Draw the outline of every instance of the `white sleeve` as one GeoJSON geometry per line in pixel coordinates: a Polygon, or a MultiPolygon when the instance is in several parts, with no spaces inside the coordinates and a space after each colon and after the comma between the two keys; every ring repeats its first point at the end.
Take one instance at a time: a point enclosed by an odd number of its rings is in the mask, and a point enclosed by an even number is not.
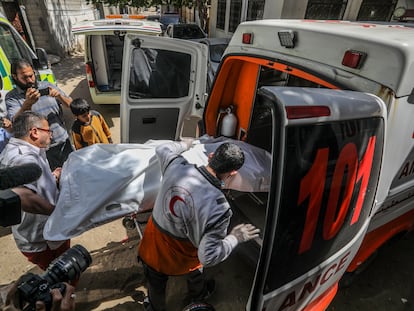
{"type": "Polygon", "coordinates": [[[164,172],[167,167],[171,162],[173,160],[180,155],[183,151],[187,150],[187,144],[183,142],[170,142],[157,146],[155,151],[159,161],[161,168],[161,172],[164,173],[164,172]]]}
{"type": "Polygon", "coordinates": [[[200,242],[198,249],[198,257],[200,261],[204,267],[213,266],[225,260],[231,253],[238,243],[236,237],[232,235],[227,235],[227,229],[229,225],[230,221],[231,213],[227,213],[220,223],[217,224],[207,232],[203,236],[200,242]]]}

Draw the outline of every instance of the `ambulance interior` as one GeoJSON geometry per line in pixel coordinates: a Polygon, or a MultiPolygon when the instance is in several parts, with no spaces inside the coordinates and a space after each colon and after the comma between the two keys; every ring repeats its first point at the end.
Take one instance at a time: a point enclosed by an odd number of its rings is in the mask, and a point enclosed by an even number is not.
{"type": "Polygon", "coordinates": [[[117,91],[121,91],[121,76],[122,68],[123,46],[123,36],[109,35],[89,35],[90,53],[89,57],[92,64],[92,74],[96,87],[100,92],[117,91]]]}
{"type": "MultiPolygon", "coordinates": [[[[273,137],[279,135],[277,126],[278,112],[275,113],[276,119],[274,119],[272,110],[275,104],[257,92],[263,86],[291,86],[320,88],[335,87],[318,78],[283,64],[270,62],[250,57],[233,56],[223,60],[229,64],[223,64],[215,82],[204,117],[207,135],[220,136],[220,126],[221,112],[231,104],[235,107],[234,111],[238,121],[235,138],[261,148],[272,154],[271,159],[278,158],[272,153],[277,152],[278,137],[273,137]]],[[[262,238],[265,228],[267,211],[269,198],[269,192],[242,192],[234,190],[227,190],[227,195],[233,210],[232,225],[240,223],[251,223],[260,229],[262,238]]],[[[253,283],[254,275],[259,258],[262,244],[262,239],[246,242],[243,247],[236,248],[235,255],[246,261],[251,279],[250,287],[253,283]]],[[[274,169],[275,163],[270,166],[274,169]]],[[[268,172],[270,177],[272,172],[268,172]]]]}

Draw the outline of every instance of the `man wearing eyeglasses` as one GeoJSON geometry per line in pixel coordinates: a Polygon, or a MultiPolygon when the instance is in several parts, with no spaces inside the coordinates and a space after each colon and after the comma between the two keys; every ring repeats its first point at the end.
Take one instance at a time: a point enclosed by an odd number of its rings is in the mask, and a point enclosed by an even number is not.
{"type": "Polygon", "coordinates": [[[13,131],[14,135],[0,155],[0,165],[9,166],[17,166],[32,163],[37,164],[42,170],[42,174],[37,181],[13,189],[14,192],[20,196],[22,208],[22,217],[21,223],[12,227],[13,235],[17,246],[22,253],[27,257],[29,261],[37,265],[45,271],[51,261],[59,256],[65,251],[70,248],[70,240],[54,242],[46,241],[43,236],[43,229],[48,218],[52,212],[57,201],[59,192],[57,184],[60,177],[61,168],[57,168],[52,173],[46,155],[46,149],[49,145],[52,137],[52,132],[46,118],[38,113],[30,111],[25,111],[20,114],[14,119],[13,126],[13,131]]]}
{"type": "Polygon", "coordinates": [[[69,107],[72,101],[72,98],[64,94],[64,92],[48,81],[38,81],[32,66],[27,60],[21,59],[11,64],[11,74],[16,87],[6,95],[5,100],[9,119],[13,121],[14,118],[25,111],[32,111],[37,112],[46,117],[53,134],[49,149],[46,152],[49,163],[52,170],[57,167],[61,167],[68,156],[73,150],[63,119],[62,105],[69,107]]]}

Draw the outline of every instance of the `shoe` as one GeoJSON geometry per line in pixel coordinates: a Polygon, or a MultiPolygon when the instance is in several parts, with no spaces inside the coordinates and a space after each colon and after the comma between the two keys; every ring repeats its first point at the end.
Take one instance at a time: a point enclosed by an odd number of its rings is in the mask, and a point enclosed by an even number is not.
{"type": "Polygon", "coordinates": [[[185,307],[183,310],[184,311],[215,311],[214,307],[211,305],[207,303],[201,302],[193,302],[185,307]]]}

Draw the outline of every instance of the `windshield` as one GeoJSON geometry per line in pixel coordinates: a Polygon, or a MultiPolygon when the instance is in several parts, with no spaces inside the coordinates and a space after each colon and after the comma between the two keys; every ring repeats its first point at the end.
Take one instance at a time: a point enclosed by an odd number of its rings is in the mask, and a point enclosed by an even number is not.
{"type": "Polygon", "coordinates": [[[180,21],[180,17],[175,15],[170,15],[172,16],[166,15],[165,15],[161,17],[160,22],[165,25],[174,24],[178,24],[180,21]]]}
{"type": "Polygon", "coordinates": [[[9,60],[12,62],[19,59],[23,57],[16,43],[16,41],[9,27],[8,27],[4,25],[0,25],[0,37],[1,47],[9,60]]]}
{"type": "Polygon", "coordinates": [[[219,44],[215,45],[210,45],[209,50],[210,48],[210,60],[213,62],[219,63],[224,52],[227,47],[227,44],[219,44]]]}
{"type": "Polygon", "coordinates": [[[201,39],[206,37],[200,28],[196,26],[182,26],[178,25],[174,27],[173,36],[174,38],[187,39],[201,39]]]}

